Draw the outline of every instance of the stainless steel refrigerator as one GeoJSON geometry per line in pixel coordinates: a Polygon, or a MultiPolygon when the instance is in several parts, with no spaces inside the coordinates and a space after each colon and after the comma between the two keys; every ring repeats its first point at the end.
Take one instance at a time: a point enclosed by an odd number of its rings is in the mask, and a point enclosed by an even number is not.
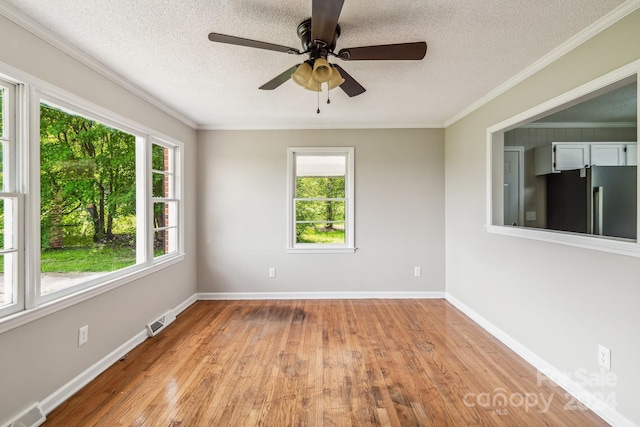
{"type": "Polygon", "coordinates": [[[594,166],[587,168],[546,175],[546,220],[548,229],[585,233],[619,238],[636,239],[637,229],[637,166],[594,166]]]}

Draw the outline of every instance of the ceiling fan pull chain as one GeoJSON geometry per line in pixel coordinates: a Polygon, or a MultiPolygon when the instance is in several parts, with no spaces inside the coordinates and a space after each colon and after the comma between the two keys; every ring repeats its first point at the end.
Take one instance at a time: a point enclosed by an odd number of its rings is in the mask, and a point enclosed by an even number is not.
{"type": "Polygon", "coordinates": [[[320,112],[319,105],[320,92],[317,92],[317,114],[321,113],[320,112]]]}
{"type": "Polygon", "coordinates": [[[326,87],[328,88],[327,95],[327,104],[330,104],[331,103],[330,98],[330,90],[328,86],[326,87]]]}

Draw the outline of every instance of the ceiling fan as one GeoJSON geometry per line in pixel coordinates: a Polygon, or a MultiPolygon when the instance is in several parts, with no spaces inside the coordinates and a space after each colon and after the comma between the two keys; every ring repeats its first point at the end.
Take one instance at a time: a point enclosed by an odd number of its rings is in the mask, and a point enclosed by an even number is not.
{"type": "Polygon", "coordinates": [[[217,33],[210,33],[208,37],[210,41],[300,55],[308,54],[309,59],[288,69],[259,88],[263,90],[274,90],[291,78],[294,82],[308,90],[321,92],[323,83],[327,83],[329,91],[339,86],[350,98],[365,93],[365,89],[338,64],[330,64],[327,60],[329,56],[336,57],[346,61],[363,60],[422,60],[426,54],[427,48],[426,42],[417,42],[359,47],[342,49],[335,53],[336,43],[341,31],[338,21],[345,0],[312,0],[312,16],[298,25],[297,32],[302,44],[302,51],[294,48],[217,33]]]}

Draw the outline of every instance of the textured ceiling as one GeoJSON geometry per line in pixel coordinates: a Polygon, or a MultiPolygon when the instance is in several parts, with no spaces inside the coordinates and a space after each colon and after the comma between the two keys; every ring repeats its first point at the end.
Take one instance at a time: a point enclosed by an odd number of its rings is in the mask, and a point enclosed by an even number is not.
{"type": "Polygon", "coordinates": [[[607,91],[598,96],[550,115],[538,120],[537,123],[573,123],[577,122],[608,123],[616,123],[637,124],[637,80],[622,87],[607,91]]]}
{"type": "Polygon", "coordinates": [[[321,114],[316,114],[317,93],[306,91],[289,81],[273,91],[258,90],[259,86],[305,58],[275,52],[213,43],[206,38],[210,31],[299,48],[296,26],[311,15],[311,0],[0,0],[54,34],[60,41],[85,53],[108,67],[202,128],[333,128],[356,127],[418,127],[439,126],[620,5],[624,0],[402,0],[390,1],[346,0],[339,21],[342,31],[336,48],[419,41],[427,41],[428,51],[424,61],[373,61],[347,62],[333,59],[368,90],[362,95],[350,99],[339,89],[331,91],[331,105],[326,105],[326,91],[320,97],[321,114]]]}

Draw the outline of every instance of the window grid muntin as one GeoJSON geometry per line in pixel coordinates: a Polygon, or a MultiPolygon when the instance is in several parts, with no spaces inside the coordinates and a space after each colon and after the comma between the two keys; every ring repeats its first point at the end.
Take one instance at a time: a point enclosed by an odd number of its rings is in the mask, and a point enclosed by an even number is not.
{"type": "MultiPolygon", "coordinates": [[[[154,176],[163,176],[163,188],[166,197],[158,197],[156,194],[152,194],[152,203],[153,226],[152,230],[154,253],[154,258],[161,257],[178,252],[180,248],[179,242],[180,230],[179,231],[181,202],[177,195],[176,187],[177,183],[175,174],[177,166],[178,154],[178,150],[177,146],[155,139],[151,140],[151,151],[153,156],[155,147],[161,148],[163,153],[163,165],[166,170],[159,170],[152,167],[151,170],[152,186],[154,181],[154,176]],[[162,225],[157,226],[156,207],[157,204],[165,204],[164,212],[162,216],[162,225]],[[162,253],[156,254],[156,247],[162,245],[162,253]],[[156,240],[161,233],[163,236],[161,241],[156,240]]],[[[156,190],[152,189],[152,193],[156,190]]]]}
{"type": "Polygon", "coordinates": [[[17,108],[17,86],[10,82],[0,79],[0,89],[2,93],[2,106],[0,113],[2,120],[2,128],[0,133],[1,167],[2,181],[0,187],[0,200],[2,200],[3,226],[1,231],[3,235],[3,243],[0,249],[0,256],[3,266],[3,301],[0,306],[0,317],[17,312],[24,309],[24,294],[21,270],[23,253],[23,238],[21,217],[24,215],[22,199],[22,195],[12,191],[16,188],[16,181],[15,168],[12,164],[15,160],[15,143],[17,124],[16,112],[17,108]]]}
{"type": "Polygon", "coordinates": [[[22,302],[19,278],[19,259],[21,251],[21,240],[18,235],[20,231],[19,227],[21,211],[20,202],[21,195],[2,192],[0,196],[3,206],[3,225],[2,229],[3,237],[3,246],[0,250],[0,254],[3,270],[3,284],[2,286],[3,298],[0,302],[0,316],[22,309],[21,302],[22,302]]]}

